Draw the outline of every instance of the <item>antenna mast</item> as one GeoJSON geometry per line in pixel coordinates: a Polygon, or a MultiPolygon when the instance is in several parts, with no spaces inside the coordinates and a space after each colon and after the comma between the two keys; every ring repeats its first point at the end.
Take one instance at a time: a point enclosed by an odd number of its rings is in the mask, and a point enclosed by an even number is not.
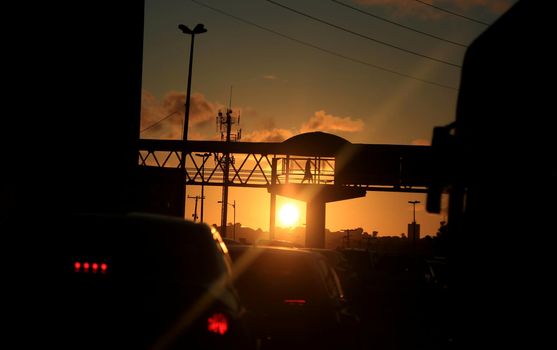
{"type": "Polygon", "coordinates": [[[232,84],[230,87],[229,105],[229,109],[231,109],[232,94],[233,86],[232,84]]]}
{"type": "MultiPolygon", "coordinates": [[[[232,85],[230,89],[229,106],[224,114],[219,110],[217,118],[217,127],[220,132],[221,137],[221,141],[230,142],[238,142],[241,138],[241,129],[239,129],[232,135],[232,124],[240,125],[240,114],[233,116],[232,105],[232,85]]],[[[234,164],[234,156],[231,157],[229,152],[225,152],[218,161],[223,164],[223,182],[221,216],[221,233],[223,237],[226,237],[227,225],[228,191],[229,179],[229,169],[230,163],[234,164]]]]}

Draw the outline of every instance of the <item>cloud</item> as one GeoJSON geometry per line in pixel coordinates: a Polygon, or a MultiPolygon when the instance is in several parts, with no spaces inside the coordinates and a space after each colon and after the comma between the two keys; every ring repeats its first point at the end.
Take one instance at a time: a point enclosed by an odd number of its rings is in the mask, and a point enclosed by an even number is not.
{"type": "MultiPolygon", "coordinates": [[[[158,101],[155,96],[148,91],[144,90],[142,92],[141,117],[141,130],[143,130],[141,137],[147,138],[170,139],[181,139],[183,130],[183,122],[185,111],[185,94],[177,91],[171,91],[165,95],[162,101],[158,101]]],[[[201,128],[211,124],[221,106],[219,104],[208,101],[203,94],[197,93],[193,93],[190,97],[190,105],[189,128],[201,128]]],[[[196,133],[196,138],[201,136],[196,133]]]]}
{"type": "Polygon", "coordinates": [[[242,135],[242,140],[240,141],[247,142],[281,142],[295,135],[292,131],[285,129],[275,128],[273,129],[267,129],[251,131],[250,133],[242,135]]]}
{"type": "Polygon", "coordinates": [[[273,74],[269,74],[267,75],[263,75],[262,78],[266,80],[276,80],[279,78],[275,75],[273,74]]]}
{"type": "Polygon", "coordinates": [[[303,133],[317,131],[334,132],[332,131],[343,132],[357,132],[362,130],[364,126],[364,122],[360,119],[354,120],[350,117],[339,117],[328,114],[327,115],[323,109],[315,112],[313,116],[306,122],[301,125],[300,132],[303,133]]]}
{"type": "MultiPolygon", "coordinates": [[[[361,5],[374,6],[383,6],[392,10],[394,15],[401,16],[414,16],[426,19],[435,19],[444,18],[451,15],[415,1],[403,0],[357,0],[356,2],[361,5]]],[[[428,3],[439,7],[466,15],[466,12],[474,8],[482,8],[486,11],[499,15],[503,13],[509,9],[514,2],[511,0],[456,0],[450,1],[427,0],[428,3]]]]}
{"type": "MultiPolygon", "coordinates": [[[[204,95],[200,93],[193,93],[190,97],[190,113],[189,117],[190,121],[190,126],[206,123],[208,121],[212,121],[215,117],[218,111],[219,107],[217,104],[207,101],[204,95]]],[[[174,91],[170,91],[165,97],[162,104],[163,108],[170,113],[176,111],[181,115],[185,115],[185,93],[174,91]]]]}
{"type": "MultiPolygon", "coordinates": [[[[317,111],[306,121],[301,124],[300,128],[286,129],[277,127],[273,119],[266,119],[258,115],[258,111],[251,106],[241,108],[236,106],[235,110],[241,111],[242,119],[251,123],[256,122],[260,126],[253,128],[244,129],[241,141],[246,142],[281,142],[297,134],[314,131],[335,132],[357,132],[363,130],[364,122],[359,119],[354,120],[350,117],[341,117],[328,114],[323,110],[317,111]]],[[[160,102],[150,91],[142,90],[141,119],[141,137],[145,138],[178,140],[182,138],[185,107],[185,95],[177,91],[169,91],[160,102]]],[[[203,94],[193,93],[191,97],[190,116],[188,138],[192,140],[220,140],[219,134],[214,132],[213,121],[219,110],[226,109],[221,104],[209,101],[203,94]]]]}
{"type": "Polygon", "coordinates": [[[259,119],[259,115],[258,111],[254,108],[250,106],[245,106],[247,107],[234,107],[234,111],[238,111],[241,116],[242,120],[255,120],[259,119]]]}
{"type": "Polygon", "coordinates": [[[281,142],[297,134],[315,131],[334,132],[357,132],[363,130],[364,123],[361,119],[354,120],[350,117],[339,117],[328,114],[325,111],[321,110],[315,112],[313,116],[303,123],[299,129],[290,130],[275,127],[275,123],[273,119],[268,119],[261,123],[261,127],[255,130],[243,133],[242,138],[242,142],[281,142]]]}

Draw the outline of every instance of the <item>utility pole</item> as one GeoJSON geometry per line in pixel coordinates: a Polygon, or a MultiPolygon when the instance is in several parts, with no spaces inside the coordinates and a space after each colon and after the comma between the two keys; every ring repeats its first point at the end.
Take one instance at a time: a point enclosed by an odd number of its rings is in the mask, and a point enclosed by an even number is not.
{"type": "MultiPolygon", "coordinates": [[[[234,218],[233,225],[233,238],[235,241],[236,237],[236,200],[234,200],[233,203],[225,203],[228,205],[232,206],[234,211],[233,218],[234,218]]],[[[226,202],[218,201],[218,203],[224,203],[226,202]]]]}
{"type": "MultiPolygon", "coordinates": [[[[241,136],[241,129],[233,135],[231,136],[232,124],[240,124],[240,116],[236,117],[232,117],[232,109],[228,108],[224,116],[221,111],[218,112],[217,121],[217,125],[220,129],[221,135],[221,141],[225,141],[227,143],[240,140],[241,136]]],[[[221,161],[223,161],[223,184],[221,205],[221,235],[226,238],[227,224],[227,211],[228,197],[229,175],[229,170],[231,159],[229,152],[224,152],[221,161]]],[[[231,101],[229,106],[231,107],[231,101]]]]}
{"type": "Polygon", "coordinates": [[[236,201],[234,200],[232,205],[233,207],[234,212],[233,219],[233,238],[235,241],[236,237],[236,201]]]}
{"type": "MultiPolygon", "coordinates": [[[[230,155],[227,151],[224,155],[223,183],[222,199],[221,216],[221,226],[222,236],[226,238],[227,224],[227,213],[228,193],[229,171],[230,159],[230,155]]],[[[232,124],[231,114],[232,112],[229,108],[226,113],[225,121],[226,129],[226,142],[229,143],[230,142],[231,122],[232,124]]],[[[221,114],[219,111],[219,116],[221,114]]]]}
{"type": "Polygon", "coordinates": [[[205,171],[204,171],[207,158],[212,154],[208,153],[199,154],[201,153],[199,153],[194,154],[198,157],[204,158],[201,167],[201,175],[202,179],[201,190],[201,217],[200,221],[204,223],[204,197],[205,199],[204,192],[204,186],[205,182],[204,175],[205,171]]]}
{"type": "Polygon", "coordinates": [[[203,202],[203,199],[204,197],[197,195],[195,196],[189,196],[186,198],[191,199],[195,199],[194,214],[192,214],[193,220],[195,222],[196,222],[198,217],[197,213],[198,201],[200,198],[203,202]]]}

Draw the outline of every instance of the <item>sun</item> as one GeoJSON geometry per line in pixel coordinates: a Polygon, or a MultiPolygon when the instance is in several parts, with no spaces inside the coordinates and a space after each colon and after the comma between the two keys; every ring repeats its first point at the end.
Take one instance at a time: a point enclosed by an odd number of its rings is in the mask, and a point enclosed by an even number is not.
{"type": "Polygon", "coordinates": [[[279,219],[282,225],[283,226],[287,227],[291,227],[295,225],[298,221],[299,217],[299,211],[296,205],[295,205],[291,203],[287,203],[282,206],[279,212],[279,219]]]}

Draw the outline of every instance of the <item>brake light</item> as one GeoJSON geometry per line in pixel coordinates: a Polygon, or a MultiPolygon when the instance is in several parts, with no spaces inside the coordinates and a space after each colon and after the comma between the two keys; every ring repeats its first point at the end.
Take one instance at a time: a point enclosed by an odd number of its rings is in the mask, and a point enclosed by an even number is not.
{"type": "Polygon", "coordinates": [[[100,263],[96,262],[91,262],[93,263],[86,261],[82,262],[80,261],[76,261],[74,263],[73,262],[74,272],[79,273],[81,272],[86,273],[92,272],[93,273],[106,273],[108,269],[108,265],[104,262],[100,263]]]}
{"type": "Polygon", "coordinates": [[[208,318],[208,331],[214,333],[218,334],[223,335],[228,331],[228,321],[225,315],[221,313],[216,313],[214,314],[208,318]]]}
{"type": "Polygon", "coordinates": [[[306,304],[306,300],[302,299],[285,299],[284,302],[285,304],[292,305],[297,305],[301,306],[306,304]]]}

